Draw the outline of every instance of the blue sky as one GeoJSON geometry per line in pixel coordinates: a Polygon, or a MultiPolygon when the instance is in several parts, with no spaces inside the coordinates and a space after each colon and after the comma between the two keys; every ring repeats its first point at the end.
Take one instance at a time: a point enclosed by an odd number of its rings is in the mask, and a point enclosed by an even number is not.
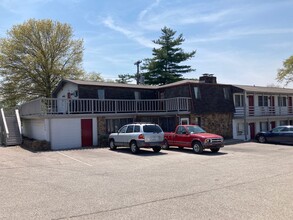
{"type": "MultiPolygon", "coordinates": [[[[254,85],[265,86],[274,84],[278,85],[276,79],[277,69],[282,67],[282,62],[293,54],[293,0],[287,0],[141,0],[7,0],[0,0],[0,37],[5,37],[7,31],[14,25],[20,24],[31,18],[40,19],[50,19],[70,24],[74,31],[74,37],[84,39],[84,56],[83,67],[88,72],[100,72],[103,78],[112,80],[116,79],[118,74],[136,73],[135,61],[152,57],[152,48],[156,46],[151,42],[161,37],[161,29],[165,26],[172,28],[178,34],[182,33],[185,39],[182,48],[187,52],[197,50],[195,57],[187,62],[197,71],[183,75],[187,78],[197,78],[204,73],[211,73],[217,77],[218,83],[229,84],[254,85]]],[[[293,87],[292,82],[288,87],[293,87]]]]}

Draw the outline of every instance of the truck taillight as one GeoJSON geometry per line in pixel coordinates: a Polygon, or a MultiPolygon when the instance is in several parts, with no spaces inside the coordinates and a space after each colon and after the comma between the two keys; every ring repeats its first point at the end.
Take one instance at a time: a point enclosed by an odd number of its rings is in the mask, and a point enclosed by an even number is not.
{"type": "Polygon", "coordinates": [[[138,139],[144,139],[144,135],[142,134],[141,133],[138,137],[138,139]]]}

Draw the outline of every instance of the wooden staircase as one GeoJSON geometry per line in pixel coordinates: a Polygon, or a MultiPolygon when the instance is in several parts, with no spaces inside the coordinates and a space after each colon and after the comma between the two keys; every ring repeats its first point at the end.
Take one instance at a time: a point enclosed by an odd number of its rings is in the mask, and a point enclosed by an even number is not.
{"type": "Polygon", "coordinates": [[[1,109],[1,128],[2,126],[1,133],[1,141],[4,146],[9,146],[20,145],[22,142],[22,137],[20,129],[20,120],[18,120],[18,111],[16,111],[16,113],[11,114],[11,112],[7,114],[7,117],[5,114],[3,109],[1,109]]]}

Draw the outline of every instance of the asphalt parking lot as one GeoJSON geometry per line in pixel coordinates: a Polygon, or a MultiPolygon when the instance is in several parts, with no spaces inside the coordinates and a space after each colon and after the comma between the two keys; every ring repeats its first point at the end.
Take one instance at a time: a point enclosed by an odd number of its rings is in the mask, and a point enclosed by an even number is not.
{"type": "Polygon", "coordinates": [[[218,153],[212,153],[208,151],[201,155],[194,154],[189,150],[180,150],[175,148],[167,151],[163,150],[159,153],[155,153],[151,150],[144,150],[138,155],[131,154],[129,149],[120,149],[113,151],[106,149],[93,149],[41,152],[35,153],[25,150],[20,147],[0,147],[0,219],[234,219],[293,219],[293,146],[268,144],[261,144],[251,142],[228,145],[218,153]]]}

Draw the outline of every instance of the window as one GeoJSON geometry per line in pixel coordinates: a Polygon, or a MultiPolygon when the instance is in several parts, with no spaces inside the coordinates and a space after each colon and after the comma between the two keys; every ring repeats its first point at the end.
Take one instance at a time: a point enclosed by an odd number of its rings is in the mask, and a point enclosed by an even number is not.
{"type": "Polygon", "coordinates": [[[145,132],[157,133],[164,132],[162,130],[159,126],[155,125],[144,125],[143,128],[144,133],[145,132]]]}
{"type": "Polygon", "coordinates": [[[98,99],[105,99],[105,90],[101,89],[98,89],[97,94],[98,92],[98,99]]]}
{"type": "Polygon", "coordinates": [[[137,100],[141,99],[141,93],[137,91],[134,92],[135,98],[137,100]]]}
{"type": "Polygon", "coordinates": [[[118,133],[125,133],[127,128],[127,126],[124,126],[120,129],[119,129],[118,133]]]}
{"type": "Polygon", "coordinates": [[[200,99],[201,97],[200,91],[198,87],[194,87],[195,100],[196,99],[200,99]]]}
{"type": "Polygon", "coordinates": [[[129,125],[127,128],[126,133],[132,133],[133,132],[133,128],[134,126],[133,125],[129,125]]]}
{"type": "Polygon", "coordinates": [[[223,87],[224,97],[227,101],[228,100],[230,99],[230,92],[228,87],[225,87],[224,89],[223,87]]]}
{"type": "Polygon", "coordinates": [[[183,126],[179,126],[176,133],[178,134],[182,134],[187,131],[185,129],[183,126]]]}
{"type": "Polygon", "coordinates": [[[134,128],[134,132],[140,132],[140,126],[139,125],[135,125],[134,128]]]}
{"type": "Polygon", "coordinates": [[[268,96],[258,96],[258,106],[268,106],[268,96]]]}
{"type": "Polygon", "coordinates": [[[241,95],[235,95],[235,107],[243,107],[244,105],[244,101],[243,97],[245,96],[241,95]]]}
{"type": "Polygon", "coordinates": [[[237,135],[243,135],[244,133],[244,123],[237,123],[237,135]]]}
{"type": "Polygon", "coordinates": [[[106,119],[106,129],[107,133],[110,133],[117,132],[119,128],[120,128],[124,125],[133,123],[133,119],[131,118],[124,118],[120,119],[106,119]]]}
{"type": "Polygon", "coordinates": [[[279,95],[278,100],[278,104],[279,106],[283,106],[283,107],[287,106],[287,98],[285,97],[280,97],[279,95]]]}
{"type": "Polygon", "coordinates": [[[280,123],[281,127],[283,125],[288,125],[288,121],[286,120],[281,120],[280,123]]]}
{"type": "Polygon", "coordinates": [[[260,122],[260,131],[268,131],[269,130],[268,127],[268,122],[260,122]]]}
{"type": "Polygon", "coordinates": [[[183,125],[188,125],[189,123],[189,118],[181,118],[180,120],[180,124],[183,125]]]}
{"type": "Polygon", "coordinates": [[[195,133],[205,133],[207,132],[200,127],[198,126],[188,126],[187,128],[188,132],[192,134],[195,133]]]}

